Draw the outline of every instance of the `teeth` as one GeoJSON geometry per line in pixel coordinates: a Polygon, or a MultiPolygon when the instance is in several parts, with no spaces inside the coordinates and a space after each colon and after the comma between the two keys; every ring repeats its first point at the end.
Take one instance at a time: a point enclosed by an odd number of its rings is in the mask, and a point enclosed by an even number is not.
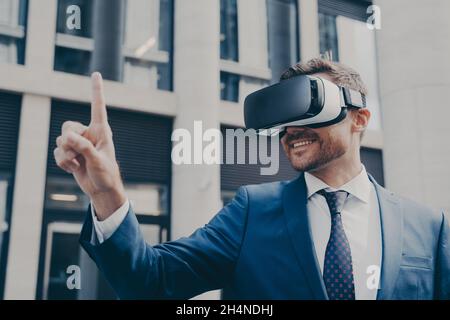
{"type": "Polygon", "coordinates": [[[313,143],[315,141],[304,141],[296,143],[295,143],[293,147],[296,148],[302,146],[308,145],[313,143]]]}

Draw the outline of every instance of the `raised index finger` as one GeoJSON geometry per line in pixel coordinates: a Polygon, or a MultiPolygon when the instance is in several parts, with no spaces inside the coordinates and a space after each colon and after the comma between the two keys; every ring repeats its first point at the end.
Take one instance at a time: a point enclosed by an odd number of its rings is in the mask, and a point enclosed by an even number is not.
{"type": "Polygon", "coordinates": [[[103,82],[101,74],[98,72],[94,72],[91,77],[92,81],[92,91],[91,114],[91,123],[102,124],[107,123],[107,112],[106,108],[104,95],[103,90],[103,82]]]}

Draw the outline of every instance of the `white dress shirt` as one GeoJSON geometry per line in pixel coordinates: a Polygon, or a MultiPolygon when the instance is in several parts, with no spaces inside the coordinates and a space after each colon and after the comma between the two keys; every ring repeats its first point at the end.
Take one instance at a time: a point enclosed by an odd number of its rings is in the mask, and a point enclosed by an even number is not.
{"type": "MultiPolygon", "coordinates": [[[[337,189],[333,189],[319,179],[306,172],[305,177],[308,199],[307,206],[314,247],[322,274],[326,248],[329,239],[331,227],[331,218],[328,206],[324,197],[316,193],[320,190],[333,191],[342,190],[349,193],[341,214],[343,226],[351,249],[355,288],[355,297],[359,300],[376,300],[377,289],[367,285],[368,279],[374,273],[368,273],[368,267],[374,266],[381,270],[382,248],[381,227],[379,209],[375,188],[369,179],[363,165],[361,172],[349,182],[337,189]]],[[[94,230],[92,241],[101,244],[113,235],[125,218],[130,208],[130,203],[128,199],[120,208],[104,221],[99,221],[95,214],[93,206],[91,212],[93,218],[94,230]]]]}
{"type": "Polygon", "coordinates": [[[360,300],[375,300],[377,295],[377,286],[366,284],[373,279],[379,280],[379,272],[381,271],[382,247],[380,212],[375,188],[369,179],[363,165],[361,172],[351,180],[337,189],[332,188],[321,180],[309,173],[305,172],[305,177],[308,198],[307,207],[313,242],[320,269],[323,275],[323,269],[326,249],[330,235],[331,225],[331,217],[327,202],[324,197],[315,192],[324,189],[331,192],[341,190],[348,192],[349,196],[345,202],[341,214],[343,227],[350,245],[355,286],[355,299],[360,300]],[[378,270],[375,275],[373,269],[378,270]]]}
{"type": "Polygon", "coordinates": [[[113,234],[118,228],[121,224],[125,218],[130,208],[130,203],[128,199],[125,203],[110,216],[106,219],[100,222],[95,214],[94,206],[91,203],[91,211],[95,233],[92,238],[90,242],[101,244],[113,235],[113,234]]]}

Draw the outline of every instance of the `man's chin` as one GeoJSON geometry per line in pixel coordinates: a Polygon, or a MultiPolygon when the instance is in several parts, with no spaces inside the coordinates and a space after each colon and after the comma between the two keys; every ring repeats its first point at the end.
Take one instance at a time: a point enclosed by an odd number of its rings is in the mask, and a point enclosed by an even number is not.
{"type": "Polygon", "coordinates": [[[289,160],[293,168],[297,171],[302,172],[306,172],[318,170],[328,165],[333,159],[329,159],[322,157],[315,157],[315,154],[311,155],[301,154],[303,155],[296,154],[292,154],[289,160]]]}
{"type": "Polygon", "coordinates": [[[301,172],[315,170],[317,166],[315,162],[316,161],[305,161],[305,159],[299,160],[294,159],[290,161],[293,168],[297,171],[301,172]]]}

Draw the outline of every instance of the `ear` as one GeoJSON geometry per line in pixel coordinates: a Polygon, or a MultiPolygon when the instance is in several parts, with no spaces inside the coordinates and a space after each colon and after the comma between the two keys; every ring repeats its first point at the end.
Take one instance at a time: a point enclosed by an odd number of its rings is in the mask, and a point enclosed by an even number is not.
{"type": "Polygon", "coordinates": [[[371,114],[371,112],[366,108],[359,108],[361,109],[351,110],[352,116],[352,132],[358,132],[360,133],[364,131],[367,127],[370,120],[371,114]]]}

